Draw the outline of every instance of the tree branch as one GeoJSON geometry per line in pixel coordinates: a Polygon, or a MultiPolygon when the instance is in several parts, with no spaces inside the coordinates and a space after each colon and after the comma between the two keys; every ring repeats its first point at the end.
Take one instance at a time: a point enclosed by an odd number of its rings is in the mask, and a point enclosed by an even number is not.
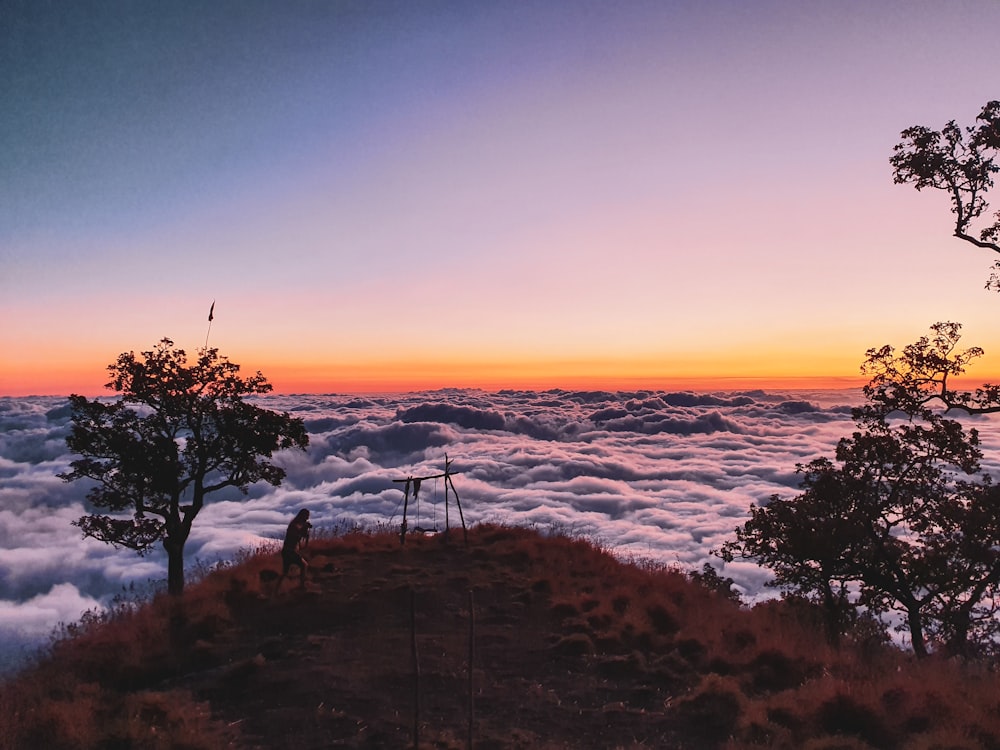
{"type": "Polygon", "coordinates": [[[970,243],[978,247],[991,250],[1000,254],[1000,245],[990,242],[983,241],[958,230],[956,230],[954,236],[970,243]]]}

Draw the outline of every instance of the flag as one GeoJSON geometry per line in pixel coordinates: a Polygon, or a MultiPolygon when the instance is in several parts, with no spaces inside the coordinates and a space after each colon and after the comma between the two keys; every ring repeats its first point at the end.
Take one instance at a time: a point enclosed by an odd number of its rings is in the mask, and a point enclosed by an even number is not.
{"type": "Polygon", "coordinates": [[[214,308],[215,302],[214,300],[211,306],[208,318],[208,322],[212,322],[214,317],[214,308]]]}

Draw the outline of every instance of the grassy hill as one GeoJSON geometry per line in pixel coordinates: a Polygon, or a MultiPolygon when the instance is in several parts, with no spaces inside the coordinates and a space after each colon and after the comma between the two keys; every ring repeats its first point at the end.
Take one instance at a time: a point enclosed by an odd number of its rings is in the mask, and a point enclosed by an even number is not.
{"type": "Polygon", "coordinates": [[[272,592],[279,563],[276,553],[259,553],[208,574],[190,586],[180,604],[165,597],[82,622],[43,661],[0,686],[0,748],[413,748],[416,730],[421,748],[466,748],[470,734],[475,748],[916,748],[1000,748],[1000,677],[981,666],[913,658],[873,641],[832,651],[807,613],[779,602],[745,608],[678,572],[653,564],[622,562],[590,542],[515,528],[484,525],[448,536],[409,536],[404,547],[395,534],[354,532],[313,541],[306,553],[313,566],[305,589],[286,581],[277,596],[272,592]]]}

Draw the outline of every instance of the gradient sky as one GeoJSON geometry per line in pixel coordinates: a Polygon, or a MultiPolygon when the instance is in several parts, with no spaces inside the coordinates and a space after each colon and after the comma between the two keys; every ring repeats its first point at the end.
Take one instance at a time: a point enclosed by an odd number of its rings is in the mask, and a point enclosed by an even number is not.
{"type": "Polygon", "coordinates": [[[960,320],[968,343],[988,350],[976,374],[1000,373],[999,298],[983,289],[993,257],[953,238],[946,196],[893,185],[888,159],[901,129],[914,124],[970,123],[986,101],[1000,97],[1000,4],[993,0],[941,2],[317,2],[0,2],[0,395],[100,393],[108,365],[121,351],[149,349],[164,335],[192,353],[205,342],[209,304],[217,302],[210,343],[247,369],[265,371],[279,391],[384,390],[447,386],[645,385],[710,377],[784,379],[805,376],[854,377],[867,347],[911,342],[937,320],[960,320]]]}

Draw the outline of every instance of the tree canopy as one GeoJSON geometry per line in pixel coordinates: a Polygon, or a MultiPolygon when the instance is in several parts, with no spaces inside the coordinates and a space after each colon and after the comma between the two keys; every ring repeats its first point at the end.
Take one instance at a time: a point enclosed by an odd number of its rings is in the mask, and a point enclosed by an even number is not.
{"type": "Polygon", "coordinates": [[[189,365],[186,354],[165,337],[151,351],[122,353],[108,368],[112,378],[106,387],[121,394],[114,402],[70,395],[73,425],[66,444],[81,457],[70,464],[72,470],[59,476],[67,481],[91,480],[87,500],[96,509],[105,509],[112,514],[90,513],[75,522],[84,535],[144,554],[160,541],[168,553],[168,591],[179,595],[184,587],[183,550],[194,521],[210,494],[231,486],[246,495],[251,484],[262,480],[276,486],[285,478],[285,471],[270,460],[276,451],[306,447],[309,441],[302,420],[248,403],[244,397],[269,393],[272,387],[260,372],[246,378],[239,376],[240,366],[219,355],[216,348],[203,348],[189,365]]]}
{"type": "MultiPolygon", "coordinates": [[[[983,107],[973,126],[961,127],[952,119],[940,131],[924,126],[911,126],[900,133],[902,141],[895,146],[890,160],[894,173],[894,182],[898,184],[913,184],[916,189],[932,188],[945,191],[949,196],[952,212],[955,216],[954,236],[979,247],[1000,253],[1000,211],[993,215],[994,223],[989,224],[987,193],[994,186],[994,176],[1000,169],[1000,101],[992,100],[983,107]]],[[[1000,290],[1000,260],[986,286],[1000,290]]]]}
{"type": "MultiPolygon", "coordinates": [[[[720,550],[723,559],[749,558],[774,571],[773,585],[818,603],[824,612],[829,638],[836,641],[860,608],[877,617],[895,611],[917,655],[926,655],[931,638],[949,653],[964,655],[980,650],[996,651],[1000,625],[1000,491],[980,468],[981,453],[978,432],[949,417],[950,413],[985,414],[1000,411],[1000,386],[986,384],[972,392],[956,389],[953,382],[983,351],[978,348],[959,350],[960,324],[947,322],[932,325],[931,333],[897,351],[892,345],[868,350],[862,370],[871,379],[864,389],[866,403],[853,411],[856,431],[838,442],[834,461],[824,457],[796,467],[802,477],[800,495],[789,499],[774,495],[766,505],[752,506],[750,518],[720,550]]],[[[904,130],[890,160],[896,183],[946,191],[955,217],[953,236],[1000,254],[1000,211],[990,217],[987,195],[1000,168],[1000,101],[988,101],[970,128],[949,121],[940,131],[917,125],[904,130]]],[[[1000,260],[986,286],[1000,291],[1000,260]]]]}
{"type": "Polygon", "coordinates": [[[959,390],[953,387],[954,379],[964,374],[970,364],[985,353],[977,346],[962,351],[958,346],[961,336],[961,324],[953,322],[940,322],[931,326],[931,335],[922,337],[898,351],[890,345],[869,349],[861,372],[871,378],[863,390],[869,403],[866,409],[871,412],[888,414],[896,410],[909,414],[924,414],[935,405],[943,407],[947,411],[956,410],[971,414],[985,414],[1000,411],[1000,385],[985,384],[971,391],[959,390]]]}
{"type": "Polygon", "coordinates": [[[978,432],[946,416],[948,408],[935,409],[928,393],[939,399],[942,389],[949,399],[959,404],[972,399],[925,375],[929,372],[954,373],[979,351],[956,352],[958,326],[937,323],[934,336],[906,348],[903,355],[895,356],[891,347],[870,351],[866,366],[877,372],[865,390],[866,404],[854,410],[855,432],[839,441],[833,461],[823,456],[799,467],[802,493],[792,499],[774,495],[766,505],[751,507],[751,516],[719,552],[725,559],[748,558],[774,571],[772,585],[812,600],[823,608],[829,639],[836,641],[860,609],[878,617],[895,612],[917,655],[926,655],[931,638],[950,653],[963,655],[995,648],[1000,626],[996,618],[1000,585],[1000,492],[980,467],[981,453],[978,432]]]}

